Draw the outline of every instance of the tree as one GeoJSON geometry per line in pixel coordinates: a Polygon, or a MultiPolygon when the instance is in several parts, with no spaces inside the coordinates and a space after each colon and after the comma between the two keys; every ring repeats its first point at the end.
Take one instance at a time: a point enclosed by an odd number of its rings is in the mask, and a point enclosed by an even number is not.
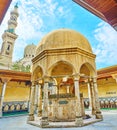
{"type": "Polygon", "coordinates": [[[19,62],[17,62],[13,64],[11,68],[12,70],[25,72],[30,72],[30,65],[25,66],[19,62]]]}

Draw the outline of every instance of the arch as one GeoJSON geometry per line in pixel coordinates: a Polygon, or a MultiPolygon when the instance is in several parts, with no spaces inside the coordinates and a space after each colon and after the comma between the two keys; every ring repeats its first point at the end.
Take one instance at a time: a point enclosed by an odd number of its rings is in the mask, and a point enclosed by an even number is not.
{"type": "Polygon", "coordinates": [[[36,80],[42,77],[43,75],[43,71],[41,67],[39,66],[37,66],[33,71],[32,76],[32,80],[36,80]]]}
{"type": "MultiPolygon", "coordinates": [[[[48,74],[52,76],[52,72],[54,76],[55,75],[52,71],[52,70],[55,71],[56,67],[58,70],[57,66],[62,65],[61,70],[63,66],[65,67],[71,68],[71,70],[68,70],[72,72],[68,74],[73,74],[75,71],[76,73],[76,71],[73,65],[67,61],[65,60],[61,60],[56,62],[51,66],[50,66],[48,70],[48,74]],[[64,66],[64,65],[65,65],[66,66],[64,66]]],[[[57,72],[60,72],[56,75],[67,75],[68,73],[64,71],[63,73],[59,71],[57,72]]],[[[63,68],[66,69],[68,68],[63,68]]]]}
{"type": "Polygon", "coordinates": [[[79,73],[84,74],[88,76],[95,76],[96,75],[96,71],[92,65],[90,63],[86,62],[84,63],[80,66],[79,73]]]}
{"type": "MultiPolygon", "coordinates": [[[[66,61],[62,60],[59,61],[54,63],[48,70],[49,70],[49,74],[53,77],[55,76],[56,82],[57,87],[59,91],[59,94],[64,94],[67,92],[67,88],[66,85],[67,87],[69,83],[70,86],[74,87],[72,86],[73,82],[71,78],[72,77],[68,77],[71,76],[74,72],[75,70],[72,64],[66,61]],[[66,81],[64,81],[64,78],[67,77],[66,81]]],[[[72,90],[74,89],[70,88],[70,92],[73,93],[71,91],[74,91],[72,90]]]]}

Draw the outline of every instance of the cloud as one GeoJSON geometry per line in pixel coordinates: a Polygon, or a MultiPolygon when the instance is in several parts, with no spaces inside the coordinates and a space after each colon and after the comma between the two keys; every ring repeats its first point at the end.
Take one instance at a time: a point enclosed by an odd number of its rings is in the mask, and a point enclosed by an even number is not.
{"type": "MultiPolygon", "coordinates": [[[[27,0],[18,0],[19,10],[18,25],[16,29],[16,33],[18,36],[17,40],[16,40],[14,49],[13,58],[14,61],[23,58],[23,52],[26,45],[31,44],[33,43],[37,45],[44,35],[53,30],[54,29],[66,27],[71,28],[77,29],[81,28],[81,31],[85,29],[85,33],[90,34],[90,28],[86,30],[84,26],[82,25],[86,25],[86,21],[82,20],[82,16],[79,16],[80,12],[77,5],[76,7],[72,2],[68,2],[68,0],[61,1],[53,0],[33,0],[35,1],[27,0]],[[85,22],[84,23],[84,24],[81,23],[85,22]]],[[[117,63],[116,53],[117,43],[117,32],[111,27],[107,24],[103,22],[101,22],[97,27],[94,32],[92,40],[94,41],[93,49],[94,53],[96,53],[97,57],[96,59],[98,68],[99,67],[106,66],[117,63]],[[98,44],[94,44],[97,43],[98,41],[98,44]]],[[[12,0],[12,2],[3,21],[1,26],[0,27],[0,34],[1,36],[6,28],[7,30],[7,22],[10,16],[10,12],[13,8],[16,3],[16,0],[12,0]]],[[[0,39],[0,47],[2,43],[2,39],[0,39]]],[[[87,18],[90,19],[92,18],[87,18]]]]}
{"type": "Polygon", "coordinates": [[[99,42],[98,43],[93,49],[94,52],[97,56],[96,60],[97,62],[97,67],[100,67],[104,65],[107,66],[109,66],[117,63],[117,55],[116,57],[117,53],[117,33],[111,26],[104,22],[100,22],[102,23],[98,24],[98,26],[96,30],[94,31],[94,35],[95,39],[99,42]]]}

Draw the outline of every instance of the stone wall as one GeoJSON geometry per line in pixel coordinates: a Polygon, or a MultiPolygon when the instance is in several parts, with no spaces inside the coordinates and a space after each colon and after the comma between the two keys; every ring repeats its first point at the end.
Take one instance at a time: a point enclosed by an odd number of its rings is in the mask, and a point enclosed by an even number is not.
{"type": "Polygon", "coordinates": [[[73,98],[63,98],[55,99],[57,98],[49,99],[49,104],[48,111],[49,119],[54,121],[58,121],[56,120],[60,121],[67,120],[65,121],[70,120],[76,119],[75,118],[75,114],[76,112],[75,107],[76,103],[76,99],[75,97],[73,98]]]}

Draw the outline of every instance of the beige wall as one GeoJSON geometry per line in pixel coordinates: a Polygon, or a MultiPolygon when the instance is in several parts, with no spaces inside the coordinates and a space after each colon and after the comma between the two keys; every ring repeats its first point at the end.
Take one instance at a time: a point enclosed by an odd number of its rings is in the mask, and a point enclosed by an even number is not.
{"type": "Polygon", "coordinates": [[[106,79],[104,79],[98,80],[98,89],[99,97],[112,97],[117,96],[117,84],[115,80],[116,79],[110,78],[106,79]]]}
{"type": "MultiPolygon", "coordinates": [[[[10,82],[7,84],[4,100],[4,102],[13,101],[28,101],[29,99],[30,87],[25,85],[25,83],[21,82],[23,83],[15,82],[10,82]]],[[[3,84],[0,84],[0,90],[0,92],[2,87],[1,86],[3,84]]]]}
{"type": "MultiPolygon", "coordinates": [[[[117,84],[115,80],[116,79],[110,78],[106,79],[101,79],[97,81],[98,85],[98,93],[99,97],[113,97],[117,96],[117,84]]],[[[80,92],[83,93],[83,97],[86,98],[88,98],[88,89],[87,85],[80,85],[80,92]]]]}

